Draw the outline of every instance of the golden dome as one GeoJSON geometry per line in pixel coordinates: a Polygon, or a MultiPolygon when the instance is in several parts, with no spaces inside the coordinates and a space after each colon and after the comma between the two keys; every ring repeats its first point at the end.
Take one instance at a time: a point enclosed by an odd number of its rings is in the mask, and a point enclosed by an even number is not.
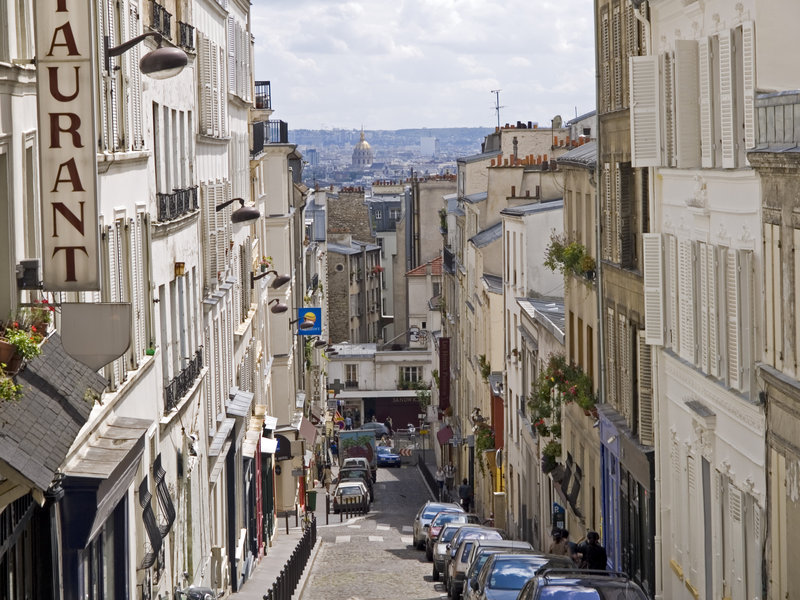
{"type": "Polygon", "coordinates": [[[354,150],[367,150],[371,148],[370,144],[366,141],[363,128],[360,134],[360,140],[355,146],[354,150]]]}

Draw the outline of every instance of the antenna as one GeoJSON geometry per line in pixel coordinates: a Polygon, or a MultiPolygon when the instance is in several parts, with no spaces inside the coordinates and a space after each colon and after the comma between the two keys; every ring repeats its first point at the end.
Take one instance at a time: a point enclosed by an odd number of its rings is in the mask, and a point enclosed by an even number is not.
{"type": "Polygon", "coordinates": [[[500,125],[500,109],[506,107],[499,105],[499,93],[503,90],[498,89],[496,90],[491,90],[491,93],[495,94],[496,98],[496,103],[494,107],[496,111],[497,117],[497,127],[499,131],[500,125]]]}

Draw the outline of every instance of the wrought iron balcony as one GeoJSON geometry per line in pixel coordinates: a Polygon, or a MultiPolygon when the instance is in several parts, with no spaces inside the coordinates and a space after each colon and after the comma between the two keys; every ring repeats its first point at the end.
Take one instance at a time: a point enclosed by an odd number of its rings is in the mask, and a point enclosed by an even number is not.
{"type": "Polygon", "coordinates": [[[194,34],[195,28],[188,24],[178,20],[178,33],[179,37],[178,41],[178,45],[186,50],[191,51],[195,50],[194,34]]]}
{"type": "Polygon", "coordinates": [[[253,124],[253,142],[251,150],[251,156],[254,157],[261,153],[267,144],[288,144],[288,123],[281,120],[270,120],[257,122],[253,124]]]}
{"type": "Polygon", "coordinates": [[[199,210],[198,201],[197,186],[175,190],[171,193],[157,193],[158,209],[158,222],[167,222],[178,218],[192,211],[199,210]]]}
{"type": "Polygon", "coordinates": [[[265,109],[272,110],[271,99],[271,86],[270,81],[255,81],[255,109],[265,109]]]}
{"type": "Polygon", "coordinates": [[[348,380],[345,383],[345,387],[348,389],[357,389],[358,387],[358,381],[354,381],[348,380]]]}
{"type": "Polygon", "coordinates": [[[167,11],[164,6],[154,1],[152,3],[151,21],[150,28],[159,32],[167,39],[171,40],[171,20],[172,14],[167,11]]]}
{"type": "Polygon", "coordinates": [[[191,388],[199,375],[203,367],[203,363],[202,348],[197,350],[194,357],[189,363],[165,388],[165,413],[177,407],[180,401],[191,388]]]}

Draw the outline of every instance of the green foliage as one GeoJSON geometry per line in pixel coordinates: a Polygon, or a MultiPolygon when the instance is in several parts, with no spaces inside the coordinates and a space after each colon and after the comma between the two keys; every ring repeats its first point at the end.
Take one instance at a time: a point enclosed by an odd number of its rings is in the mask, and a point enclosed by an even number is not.
{"type": "Polygon", "coordinates": [[[16,352],[22,356],[24,360],[29,360],[39,355],[42,351],[40,345],[42,338],[36,331],[34,326],[31,331],[14,327],[8,328],[2,336],[7,341],[15,346],[16,352]]]}
{"type": "Polygon", "coordinates": [[[589,276],[596,268],[596,262],[584,245],[576,241],[570,241],[565,233],[558,234],[554,231],[551,235],[550,242],[545,252],[544,266],[554,272],[558,271],[565,275],[589,276]]]}
{"type": "Polygon", "coordinates": [[[485,472],[484,457],[484,452],[495,448],[495,439],[493,429],[485,421],[477,423],[474,430],[475,440],[475,450],[476,454],[479,458],[478,462],[480,470],[482,474],[485,472]]]}
{"type": "Polygon", "coordinates": [[[438,389],[439,386],[440,388],[440,380],[439,373],[438,369],[433,369],[431,374],[434,381],[438,389]]]}
{"type": "Polygon", "coordinates": [[[6,363],[0,363],[0,401],[18,401],[21,397],[23,388],[22,385],[16,384],[13,378],[5,372],[6,363]]]}
{"type": "Polygon", "coordinates": [[[440,230],[444,233],[448,232],[447,219],[447,214],[446,209],[443,208],[439,210],[440,224],[440,230]]]}
{"type": "Polygon", "coordinates": [[[314,340],[310,339],[306,339],[304,346],[304,360],[306,369],[311,369],[312,365],[313,352],[314,344],[314,340]]]}
{"type": "Polygon", "coordinates": [[[488,382],[488,379],[491,373],[491,365],[488,361],[485,354],[479,355],[479,365],[481,373],[481,376],[484,382],[488,382]]]}

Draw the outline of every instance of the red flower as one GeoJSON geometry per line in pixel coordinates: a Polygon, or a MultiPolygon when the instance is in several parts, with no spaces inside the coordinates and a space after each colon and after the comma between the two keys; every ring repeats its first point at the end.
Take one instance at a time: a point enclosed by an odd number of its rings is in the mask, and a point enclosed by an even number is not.
{"type": "Polygon", "coordinates": [[[31,325],[33,326],[31,326],[31,331],[36,332],[37,330],[36,326],[31,325]]]}

